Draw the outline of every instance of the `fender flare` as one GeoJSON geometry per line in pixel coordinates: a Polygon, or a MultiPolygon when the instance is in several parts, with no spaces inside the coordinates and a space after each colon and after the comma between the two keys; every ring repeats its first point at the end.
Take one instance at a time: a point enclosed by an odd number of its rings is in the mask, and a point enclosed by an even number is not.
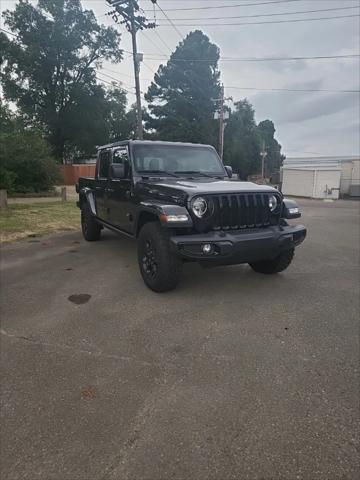
{"type": "Polygon", "coordinates": [[[81,209],[82,200],[81,202],[81,197],[85,197],[84,201],[85,201],[89,204],[91,212],[92,215],[96,216],[96,206],[94,194],[92,190],[88,187],[85,187],[80,190],[80,207],[81,209]]]}
{"type": "Polygon", "coordinates": [[[168,204],[162,204],[158,202],[153,202],[141,201],[136,211],[135,226],[135,232],[138,232],[138,229],[141,217],[145,214],[151,215],[157,218],[163,227],[172,228],[191,228],[193,224],[191,217],[186,207],[178,205],[168,204]],[[168,216],[172,217],[181,216],[183,217],[186,216],[188,220],[176,221],[168,221],[168,216]]]}

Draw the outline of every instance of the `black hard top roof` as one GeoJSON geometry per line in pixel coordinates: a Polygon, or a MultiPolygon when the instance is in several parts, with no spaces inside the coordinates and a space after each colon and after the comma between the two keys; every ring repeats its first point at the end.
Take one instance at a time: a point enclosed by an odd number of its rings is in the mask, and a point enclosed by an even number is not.
{"type": "Polygon", "coordinates": [[[202,147],[206,147],[215,148],[210,145],[202,144],[189,143],[179,142],[155,141],[147,140],[123,140],[125,141],[120,141],[112,143],[111,143],[101,146],[98,147],[98,150],[107,149],[130,144],[135,145],[171,145],[178,146],[183,145],[181,146],[202,147]]]}

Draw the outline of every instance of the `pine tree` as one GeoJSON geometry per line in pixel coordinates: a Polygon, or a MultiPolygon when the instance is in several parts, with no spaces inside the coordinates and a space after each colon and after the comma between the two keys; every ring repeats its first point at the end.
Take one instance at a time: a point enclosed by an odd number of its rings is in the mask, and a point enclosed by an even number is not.
{"type": "Polygon", "coordinates": [[[216,109],[215,99],[219,98],[220,90],[218,62],[220,53],[218,47],[210,41],[208,37],[202,32],[197,30],[188,34],[184,41],[180,43],[166,65],[161,65],[152,82],[145,97],[149,104],[149,113],[146,124],[149,131],[155,132],[153,136],[162,140],[201,143],[217,145],[217,123],[214,119],[214,113],[216,109]]]}

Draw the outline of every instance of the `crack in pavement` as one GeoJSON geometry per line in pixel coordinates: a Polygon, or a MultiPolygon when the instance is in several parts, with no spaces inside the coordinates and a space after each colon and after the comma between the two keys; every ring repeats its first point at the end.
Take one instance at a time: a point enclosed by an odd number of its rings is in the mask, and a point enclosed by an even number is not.
{"type": "Polygon", "coordinates": [[[105,469],[100,480],[108,480],[112,479],[114,474],[123,480],[129,478],[128,466],[129,460],[129,452],[133,449],[137,442],[141,437],[141,431],[150,417],[151,417],[157,406],[163,399],[174,391],[184,380],[184,378],[180,378],[168,385],[168,373],[164,370],[162,382],[161,381],[159,391],[157,394],[151,393],[148,400],[145,400],[143,407],[139,411],[134,420],[132,427],[130,427],[127,440],[122,445],[119,452],[105,469]]]}
{"type": "Polygon", "coordinates": [[[75,353],[88,355],[96,357],[101,357],[109,359],[119,360],[127,362],[132,362],[137,363],[143,366],[156,366],[156,364],[137,359],[137,358],[125,356],[121,356],[113,354],[107,354],[100,350],[94,351],[76,348],[69,345],[63,344],[52,343],[44,342],[21,335],[13,334],[9,333],[1,328],[0,333],[3,337],[13,338],[17,340],[21,340],[37,345],[50,348],[71,351],[75,353]]]}

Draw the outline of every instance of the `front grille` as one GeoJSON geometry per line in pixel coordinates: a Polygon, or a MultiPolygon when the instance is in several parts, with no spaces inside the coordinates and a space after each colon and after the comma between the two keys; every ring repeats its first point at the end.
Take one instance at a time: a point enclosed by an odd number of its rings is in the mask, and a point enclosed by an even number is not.
{"type": "Polygon", "coordinates": [[[270,225],[275,216],[270,212],[269,205],[269,197],[272,193],[242,193],[240,194],[232,194],[202,195],[207,199],[210,209],[210,211],[205,223],[208,230],[248,229],[255,228],[266,227],[270,225]]]}

